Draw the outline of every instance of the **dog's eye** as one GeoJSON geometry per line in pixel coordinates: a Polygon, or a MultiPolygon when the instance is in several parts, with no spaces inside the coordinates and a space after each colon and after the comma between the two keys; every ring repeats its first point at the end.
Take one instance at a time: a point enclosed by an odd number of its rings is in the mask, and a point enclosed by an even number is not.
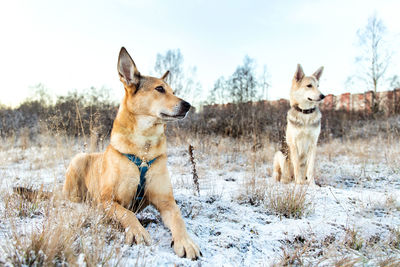
{"type": "Polygon", "coordinates": [[[161,93],[165,93],[165,89],[161,86],[159,86],[154,89],[161,93]]]}
{"type": "Polygon", "coordinates": [[[307,86],[308,88],[312,88],[312,84],[308,84],[307,86]]]}

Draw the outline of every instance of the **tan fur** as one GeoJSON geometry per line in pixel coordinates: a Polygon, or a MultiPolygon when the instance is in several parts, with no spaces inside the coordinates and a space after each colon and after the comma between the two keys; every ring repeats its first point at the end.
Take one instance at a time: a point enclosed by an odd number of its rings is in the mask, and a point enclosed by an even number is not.
{"type": "Polygon", "coordinates": [[[308,183],[315,186],[314,176],[316,149],[321,127],[321,114],[318,105],[324,97],[318,89],[320,76],[322,75],[323,67],[319,68],[312,76],[305,76],[303,70],[299,64],[293,80],[290,95],[290,103],[291,107],[287,115],[287,126],[283,149],[275,153],[273,167],[273,180],[287,183],[293,181],[298,184],[303,184],[308,183]],[[311,110],[315,108],[315,111],[305,114],[298,110],[311,110]]]}
{"type": "Polygon", "coordinates": [[[139,168],[121,153],[133,154],[147,161],[157,158],[146,174],[145,200],[141,204],[139,210],[150,204],[154,205],[159,211],[164,223],[171,231],[175,251],[179,256],[194,259],[200,256],[200,249],[192,240],[188,234],[179,209],[174,199],[172,187],[167,167],[165,122],[178,119],[184,118],[191,105],[175,96],[171,88],[164,80],[168,74],[168,72],[160,79],[141,75],[126,50],[122,48],[119,56],[118,67],[120,77],[125,89],[125,94],[112,128],[110,144],[104,153],[79,154],[73,158],[68,168],[63,189],[63,193],[73,201],[82,201],[87,198],[102,204],[108,216],[121,223],[126,232],[126,242],[130,244],[133,242],[149,244],[151,240],[149,234],[136,217],[134,211],[128,209],[135,196],[140,177],[139,168]],[[156,90],[160,85],[166,92],[160,92],[156,90]]]}

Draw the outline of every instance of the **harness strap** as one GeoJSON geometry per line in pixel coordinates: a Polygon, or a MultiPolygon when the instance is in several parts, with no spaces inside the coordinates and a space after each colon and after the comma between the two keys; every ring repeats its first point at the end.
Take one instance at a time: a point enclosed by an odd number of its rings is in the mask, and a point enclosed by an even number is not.
{"type": "Polygon", "coordinates": [[[138,157],[132,154],[128,154],[124,153],[122,154],[124,155],[139,168],[140,175],[140,179],[134,199],[133,203],[137,203],[142,200],[143,200],[145,191],[146,181],[146,177],[145,177],[148,170],[158,157],[155,158],[149,161],[146,161],[142,160],[138,157]]]}

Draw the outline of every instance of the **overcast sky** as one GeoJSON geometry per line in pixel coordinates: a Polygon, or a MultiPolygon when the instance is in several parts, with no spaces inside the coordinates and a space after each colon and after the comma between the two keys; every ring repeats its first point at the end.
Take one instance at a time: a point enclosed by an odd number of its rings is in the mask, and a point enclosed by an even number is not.
{"type": "MultiPolygon", "coordinates": [[[[32,93],[30,87],[42,82],[53,94],[60,95],[75,89],[79,91],[94,86],[111,88],[113,99],[120,99],[124,92],[118,78],[116,67],[118,53],[121,46],[125,46],[133,58],[141,73],[146,74],[153,70],[156,55],[170,49],[180,48],[183,55],[185,66],[197,66],[197,77],[203,87],[202,97],[206,96],[208,90],[220,75],[229,76],[247,55],[255,59],[259,70],[266,64],[270,75],[271,88],[268,96],[275,99],[288,96],[291,80],[298,62],[302,64],[306,74],[310,74],[323,64],[325,68],[320,87],[324,93],[338,94],[346,91],[344,84],[348,76],[355,72],[354,58],[358,54],[356,31],[365,25],[369,16],[376,12],[386,26],[391,37],[400,33],[400,0],[367,1],[336,0],[332,1],[295,0],[269,1],[147,1],[130,1],[126,0],[110,1],[64,1],[46,0],[24,1],[0,1],[0,104],[15,105],[32,93]]],[[[399,74],[399,54],[394,54],[391,72],[399,74]]]]}

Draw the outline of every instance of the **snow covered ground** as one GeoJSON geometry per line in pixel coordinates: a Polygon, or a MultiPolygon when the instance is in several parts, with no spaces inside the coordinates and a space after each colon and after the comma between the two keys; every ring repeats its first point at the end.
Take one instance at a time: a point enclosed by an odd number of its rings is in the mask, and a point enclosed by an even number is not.
{"type": "MultiPolygon", "coordinates": [[[[103,246],[105,253],[111,254],[106,264],[126,266],[144,265],[151,266],[236,266],[266,266],[286,264],[329,266],[342,262],[358,265],[400,264],[400,165],[397,157],[400,146],[396,140],[389,145],[383,141],[342,142],[336,141],[320,147],[317,169],[320,187],[307,189],[308,210],[301,219],[287,218],[274,212],[263,198],[258,202],[248,201],[252,193],[251,184],[255,184],[257,188],[283,189],[285,185],[272,185],[270,181],[273,146],[267,146],[254,153],[243,144],[239,146],[231,140],[219,140],[214,146],[210,141],[208,146],[195,141],[195,155],[200,186],[200,197],[195,194],[186,145],[169,145],[169,170],[173,180],[175,197],[180,207],[189,232],[201,248],[203,256],[197,262],[177,257],[170,246],[171,236],[156,210],[150,206],[138,215],[153,238],[152,246],[127,246],[123,244],[123,231],[112,224],[104,224],[101,229],[112,233],[103,246]],[[226,142],[222,149],[221,142],[226,142]]],[[[74,153],[84,150],[82,146],[53,141],[23,148],[17,145],[4,146],[0,153],[0,187],[2,199],[0,203],[0,265],[15,264],[15,252],[18,248],[16,235],[24,237],[27,243],[32,232],[40,231],[50,216],[48,211],[57,213],[44,202],[31,208],[31,212],[25,215],[10,212],[9,198],[13,187],[17,185],[52,190],[62,184],[69,160],[74,153]]],[[[81,215],[91,208],[86,204],[62,203],[63,207],[73,210],[83,209],[81,215]]],[[[92,237],[80,236],[79,243],[88,242],[87,247],[94,249],[92,237]]],[[[92,224],[85,226],[80,235],[91,234],[86,228],[92,227],[97,221],[94,215],[92,224]]],[[[83,253],[76,262],[83,266],[86,260],[83,253]]]]}

